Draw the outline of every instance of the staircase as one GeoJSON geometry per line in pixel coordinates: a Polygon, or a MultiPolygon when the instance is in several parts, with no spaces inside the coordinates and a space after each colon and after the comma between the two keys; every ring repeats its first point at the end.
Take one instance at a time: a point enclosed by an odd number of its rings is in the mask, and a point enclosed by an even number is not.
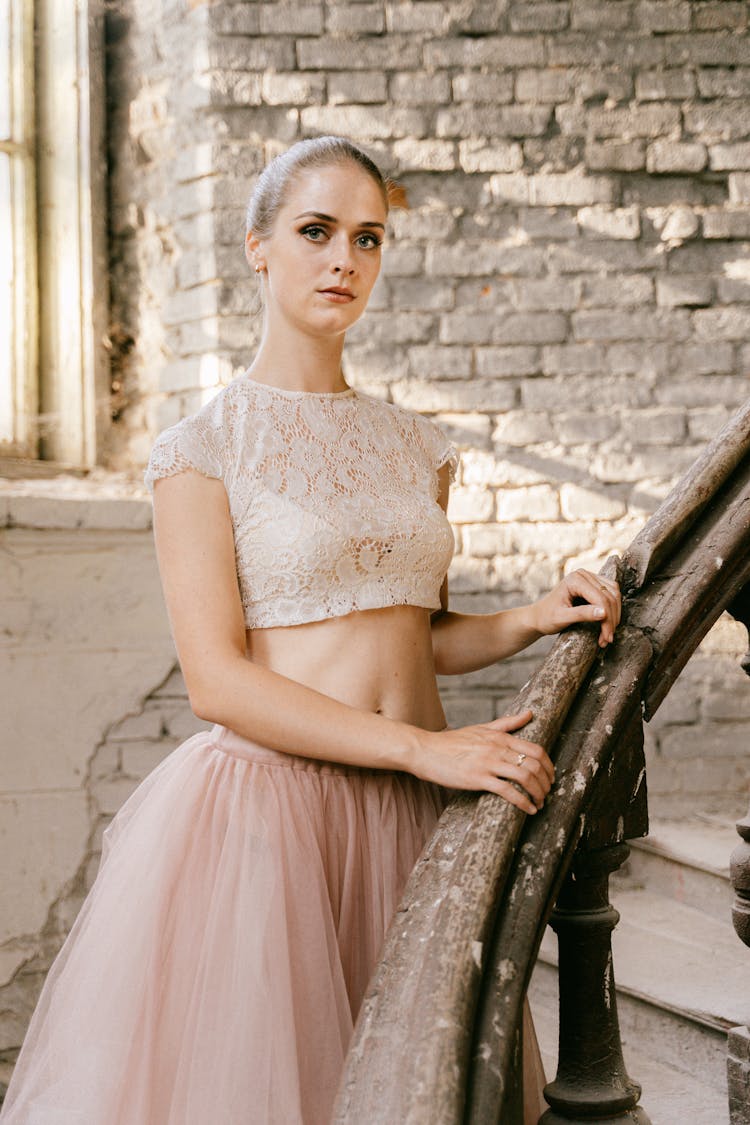
{"type": "MultiPolygon", "coordinates": [[[[409,1122],[419,1125],[522,1125],[523,1093],[518,1051],[524,996],[544,937],[531,992],[543,1047],[549,1054],[553,1111],[545,1116],[548,1124],[655,1125],[726,1125],[729,1117],[725,1070],[727,1032],[729,1028],[733,1125],[750,1125],[750,1045],[747,949],[750,945],[750,813],[741,824],[741,846],[732,826],[703,817],[676,826],[652,819],[651,836],[630,851],[622,842],[646,837],[648,829],[643,722],[652,719],[692,654],[724,610],[750,628],[750,408],[748,399],[668,496],[620,559],[610,558],[601,574],[621,582],[624,618],[606,655],[597,648],[595,632],[579,625],[559,636],[539,668],[510,704],[509,712],[534,712],[524,736],[545,746],[555,761],[556,780],[542,816],[530,818],[492,794],[458,794],[451,800],[412,874],[357,1021],[333,1117],[334,1124],[409,1122]],[[556,1047],[555,938],[545,934],[548,918],[559,936],[563,1034],[558,1064],[556,1047]],[[736,847],[734,869],[736,938],[731,928],[727,860],[736,847]],[[623,1060],[611,969],[613,963],[627,1064],[623,1060]],[[625,1072],[643,1086],[643,1104],[625,1072]],[[613,876],[627,862],[625,881],[613,876]]],[[[737,803],[737,791],[727,793],[727,806],[737,803]]]]}
{"type": "MultiPolygon", "coordinates": [[[[750,984],[747,971],[747,951],[735,934],[731,922],[732,889],[729,880],[729,856],[739,841],[732,821],[708,814],[680,821],[652,821],[649,837],[631,842],[631,857],[611,882],[611,900],[622,916],[612,939],[619,1015],[625,1060],[631,1077],[643,1087],[641,1103],[654,1125],[728,1125],[726,1080],[726,1028],[747,1023],[750,1016],[750,984]]],[[[557,941],[549,927],[543,941],[529,994],[548,1078],[554,1077],[557,1056],[557,941]]]]}

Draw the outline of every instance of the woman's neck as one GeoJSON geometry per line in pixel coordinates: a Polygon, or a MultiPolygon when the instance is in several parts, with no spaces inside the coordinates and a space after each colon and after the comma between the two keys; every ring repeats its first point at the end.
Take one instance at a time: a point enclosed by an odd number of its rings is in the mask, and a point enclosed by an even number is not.
{"type": "Polygon", "coordinates": [[[319,392],[337,392],[346,387],[341,368],[344,335],[321,337],[302,336],[290,331],[282,333],[264,332],[259,348],[248,372],[255,381],[269,384],[283,389],[319,392]]]}

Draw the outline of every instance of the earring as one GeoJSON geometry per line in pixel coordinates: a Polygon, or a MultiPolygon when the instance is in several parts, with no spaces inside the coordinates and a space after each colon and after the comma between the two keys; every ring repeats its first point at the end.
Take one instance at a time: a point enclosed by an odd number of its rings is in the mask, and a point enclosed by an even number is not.
{"type": "Polygon", "coordinates": [[[256,263],[254,268],[256,273],[258,273],[261,271],[261,267],[260,265],[256,263]]]}

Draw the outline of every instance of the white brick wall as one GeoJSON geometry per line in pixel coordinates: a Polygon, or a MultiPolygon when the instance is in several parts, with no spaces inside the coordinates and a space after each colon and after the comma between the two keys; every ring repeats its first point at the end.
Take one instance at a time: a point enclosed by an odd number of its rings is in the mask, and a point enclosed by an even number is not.
{"type": "MultiPolygon", "coordinates": [[[[257,339],[255,288],[242,257],[243,208],[254,177],[266,159],[299,137],[340,129],[364,144],[406,191],[410,209],[393,211],[383,272],[369,317],[351,334],[347,372],[356,385],[435,416],[462,447],[464,465],[450,504],[460,550],[451,573],[458,605],[515,604],[576,563],[597,566],[612,547],[624,547],[669,487],[750,390],[750,48],[747,4],[692,1],[612,4],[602,0],[445,4],[403,2],[175,5],[159,0],[148,9],[125,0],[109,18],[113,226],[112,232],[115,368],[124,386],[110,457],[116,468],[141,463],[154,431],[199,405],[214,380],[225,380],[249,363],[257,339]]],[[[444,686],[457,715],[495,713],[507,695],[498,671],[444,686]]],[[[691,680],[699,728],[713,657],[706,656],[691,680]]],[[[660,773],[659,800],[679,793],[690,797],[674,766],[660,773]]],[[[742,641],[733,633],[736,650],[714,657],[726,669],[742,641]]]]}

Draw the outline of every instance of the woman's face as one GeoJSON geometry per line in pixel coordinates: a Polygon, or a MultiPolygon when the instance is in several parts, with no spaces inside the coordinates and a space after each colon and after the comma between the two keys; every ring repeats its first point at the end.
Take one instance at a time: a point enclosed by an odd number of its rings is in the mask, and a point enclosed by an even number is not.
{"type": "Polygon", "coordinates": [[[387,211],[380,189],[373,179],[354,163],[347,162],[303,170],[288,188],[286,198],[277,215],[271,236],[263,239],[248,235],[248,257],[252,265],[259,263],[266,272],[265,296],[267,315],[271,323],[284,321],[309,334],[320,336],[343,333],[363,312],[379,272],[387,211]]]}

